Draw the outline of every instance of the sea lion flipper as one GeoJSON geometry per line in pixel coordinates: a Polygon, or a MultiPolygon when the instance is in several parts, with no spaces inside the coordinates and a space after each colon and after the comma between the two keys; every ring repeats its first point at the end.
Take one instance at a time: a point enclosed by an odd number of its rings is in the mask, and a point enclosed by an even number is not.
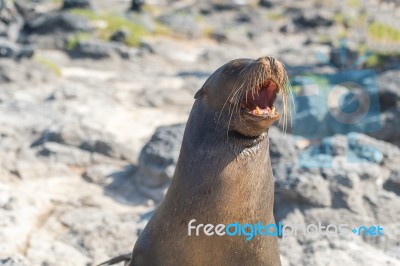
{"type": "Polygon", "coordinates": [[[132,256],[132,253],[128,253],[130,254],[124,254],[111,259],[96,266],[109,265],[113,265],[119,263],[123,261],[125,261],[125,266],[126,264],[126,263],[130,261],[132,256]]]}

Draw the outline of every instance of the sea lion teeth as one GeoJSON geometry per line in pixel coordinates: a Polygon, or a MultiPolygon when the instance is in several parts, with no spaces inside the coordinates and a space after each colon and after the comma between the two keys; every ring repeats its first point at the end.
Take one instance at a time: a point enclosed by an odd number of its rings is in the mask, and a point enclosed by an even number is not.
{"type": "Polygon", "coordinates": [[[262,113],[259,107],[257,105],[255,111],[256,115],[261,115],[262,113]]]}
{"type": "Polygon", "coordinates": [[[272,113],[277,113],[275,112],[275,108],[274,106],[271,110],[272,113]]]}

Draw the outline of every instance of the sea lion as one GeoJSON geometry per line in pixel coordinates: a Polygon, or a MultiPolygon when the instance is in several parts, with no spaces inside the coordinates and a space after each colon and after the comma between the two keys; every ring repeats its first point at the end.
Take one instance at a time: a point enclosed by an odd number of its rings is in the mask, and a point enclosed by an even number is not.
{"type": "MultiPolygon", "coordinates": [[[[280,265],[277,237],[257,235],[247,241],[245,236],[207,235],[201,230],[197,237],[194,230],[189,237],[188,225],[210,224],[214,225],[235,223],[244,224],[255,224],[261,221],[263,225],[274,223],[273,209],[274,195],[274,183],[269,154],[268,128],[281,117],[274,105],[276,98],[280,95],[284,124],[287,119],[288,80],[284,65],[272,57],[262,57],[256,60],[248,59],[238,59],[228,62],[213,73],[195,95],[195,99],[185,130],[177,166],[169,189],[164,199],[136,241],[128,266],[182,266],[189,265],[193,266],[214,265],[223,266],[242,265],[280,265]]],[[[125,261],[128,256],[124,255],[111,262],[125,261]]]]}

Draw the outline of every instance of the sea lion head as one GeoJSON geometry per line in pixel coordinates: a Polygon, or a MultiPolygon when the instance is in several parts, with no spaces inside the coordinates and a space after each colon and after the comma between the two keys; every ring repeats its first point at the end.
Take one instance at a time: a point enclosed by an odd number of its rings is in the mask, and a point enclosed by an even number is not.
{"type": "Polygon", "coordinates": [[[229,62],[218,69],[209,77],[201,89],[196,94],[194,98],[205,102],[215,113],[217,117],[216,122],[230,133],[238,134],[244,137],[258,137],[264,134],[273,123],[283,117],[284,128],[286,126],[288,117],[288,78],[283,64],[273,57],[262,57],[256,60],[250,59],[237,59],[229,62]],[[280,105],[275,108],[275,102],[280,95],[280,105]]]}

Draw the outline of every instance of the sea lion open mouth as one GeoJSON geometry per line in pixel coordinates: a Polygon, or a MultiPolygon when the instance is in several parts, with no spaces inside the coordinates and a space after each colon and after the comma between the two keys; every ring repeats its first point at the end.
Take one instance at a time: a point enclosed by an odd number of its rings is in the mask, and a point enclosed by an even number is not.
{"type": "Polygon", "coordinates": [[[279,89],[275,82],[269,80],[256,88],[256,89],[246,92],[243,98],[241,103],[241,107],[242,113],[249,115],[266,119],[267,118],[274,118],[278,116],[275,110],[274,103],[276,99],[279,89]]]}
{"type": "Polygon", "coordinates": [[[245,59],[234,61],[225,66],[225,72],[224,80],[226,81],[228,77],[236,81],[231,89],[233,96],[228,97],[233,107],[229,107],[229,111],[233,110],[232,120],[229,124],[229,130],[237,132],[245,136],[257,137],[267,130],[276,120],[281,120],[284,132],[287,126],[289,110],[288,109],[288,98],[290,94],[290,88],[286,71],[282,63],[273,57],[262,57],[255,60],[247,60],[245,59]],[[236,68],[236,72],[232,70],[236,68]]]}

